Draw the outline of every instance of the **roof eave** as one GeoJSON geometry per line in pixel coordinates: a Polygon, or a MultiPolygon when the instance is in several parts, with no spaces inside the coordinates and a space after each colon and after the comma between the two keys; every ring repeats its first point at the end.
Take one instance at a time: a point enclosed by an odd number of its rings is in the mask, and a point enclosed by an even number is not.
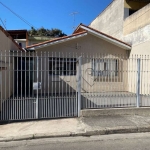
{"type": "Polygon", "coordinates": [[[131,46],[125,44],[114,39],[112,39],[102,34],[98,33],[95,31],[94,31],[91,29],[81,25],[80,28],[85,29],[87,31],[89,31],[87,32],[98,37],[113,44],[117,46],[126,50],[131,50],[131,46]]]}
{"type": "Polygon", "coordinates": [[[28,50],[32,50],[30,51],[41,49],[39,48],[47,47],[53,45],[59,44],[65,42],[78,38],[83,37],[87,35],[87,33],[82,33],[84,34],[81,34],[74,36],[63,39],[56,41],[48,43],[47,43],[40,45],[35,46],[30,48],[25,48],[28,50]]]}

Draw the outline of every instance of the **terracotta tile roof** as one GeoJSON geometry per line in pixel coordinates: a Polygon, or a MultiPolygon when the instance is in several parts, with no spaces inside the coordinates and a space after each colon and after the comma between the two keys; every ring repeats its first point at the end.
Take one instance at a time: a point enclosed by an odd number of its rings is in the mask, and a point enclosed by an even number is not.
{"type": "Polygon", "coordinates": [[[22,49],[15,41],[6,30],[4,30],[0,25],[0,30],[13,42],[18,48],[19,50],[24,51],[26,51],[22,49]]]}
{"type": "Polygon", "coordinates": [[[122,41],[109,35],[99,31],[95,29],[85,25],[81,23],[75,30],[73,33],[74,34],[79,30],[81,26],[85,27],[94,31],[98,33],[100,33],[100,34],[112,39],[124,44],[131,47],[131,45],[129,45],[129,44],[122,41]]]}
{"type": "Polygon", "coordinates": [[[82,25],[84,24],[80,23],[73,32],[74,35],[79,29],[81,25],[82,25]]]}
{"type": "Polygon", "coordinates": [[[73,34],[69,36],[66,36],[57,38],[43,42],[29,46],[25,47],[28,48],[26,49],[38,46],[45,44],[46,44],[57,41],[65,39],[79,35],[81,35],[88,32],[84,31],[82,32],[73,34]]]}
{"type": "Polygon", "coordinates": [[[122,41],[115,38],[104,33],[92,28],[82,24],[80,24],[73,33],[73,34],[69,36],[65,36],[63,37],[57,38],[50,40],[40,43],[25,47],[27,48],[27,49],[42,45],[50,43],[57,41],[58,41],[72,37],[83,34],[88,32],[87,30],[86,32],[86,28],[84,31],[77,32],[82,26],[87,28],[88,29],[89,29],[96,32],[109,38],[119,42],[128,46],[130,47],[132,46],[122,41]]]}

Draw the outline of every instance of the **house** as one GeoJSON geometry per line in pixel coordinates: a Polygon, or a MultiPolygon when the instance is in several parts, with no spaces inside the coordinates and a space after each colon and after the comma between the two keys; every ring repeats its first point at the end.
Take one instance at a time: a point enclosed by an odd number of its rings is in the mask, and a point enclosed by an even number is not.
{"type": "Polygon", "coordinates": [[[101,93],[103,92],[128,91],[127,82],[127,73],[122,71],[123,69],[127,68],[127,59],[129,58],[129,54],[131,49],[130,45],[122,41],[82,24],[80,24],[77,28],[72,35],[63,37],[37,44],[26,47],[27,51],[34,51],[36,56],[38,56],[38,62],[39,70],[38,77],[42,85],[41,89],[44,89],[39,91],[39,95],[41,92],[50,93],[50,95],[56,94],[56,95],[69,93],[69,91],[74,92],[76,91],[76,76],[78,73],[79,65],[77,65],[78,59],[82,55],[82,62],[81,66],[82,74],[82,84],[81,89],[82,87],[81,93],[101,93]]]}
{"type": "Polygon", "coordinates": [[[10,35],[20,46],[20,47],[25,48],[27,45],[28,47],[29,42],[29,38],[28,40],[29,36],[27,30],[23,29],[25,30],[7,30],[7,31],[10,35]]]}
{"type": "Polygon", "coordinates": [[[141,5],[135,6],[140,1],[132,2],[132,0],[115,0],[88,26],[81,24],[76,28],[72,35],[59,38],[53,39],[39,43],[35,43],[32,45],[26,46],[27,53],[17,52],[10,55],[4,55],[3,58],[8,60],[8,67],[9,72],[6,80],[6,70],[4,79],[5,85],[2,93],[6,93],[6,82],[9,84],[8,96],[4,95],[3,101],[1,101],[2,111],[1,120],[20,120],[45,118],[68,117],[79,116],[81,109],[98,108],[123,107],[150,106],[149,98],[150,84],[149,78],[150,74],[149,67],[149,60],[148,56],[144,57],[136,54],[143,54],[147,55],[149,52],[147,47],[149,43],[149,37],[144,31],[150,27],[145,23],[141,28],[125,29],[124,25],[127,20],[134,21],[134,19],[129,20],[142,10],[147,8],[149,12],[149,5],[146,1],[141,5]],[[140,79],[142,79],[142,83],[139,84],[140,79]],[[141,97],[141,102],[139,99],[139,94],[141,97]],[[142,46],[144,50],[139,48],[142,46]],[[141,65],[139,57],[141,59],[141,65]]]}
{"type": "Polygon", "coordinates": [[[150,11],[150,1],[132,0],[113,0],[111,4],[93,20],[89,25],[89,27],[91,27],[99,31],[100,31],[117,38],[132,45],[131,53],[129,54],[137,54],[142,55],[140,54],[149,55],[150,53],[150,25],[150,21],[149,17],[150,11]]]}
{"type": "Polygon", "coordinates": [[[33,36],[33,35],[31,36],[29,35],[27,30],[7,30],[7,31],[14,40],[23,48],[24,48],[31,45],[46,41],[52,39],[52,37],[44,36],[33,36]]]}
{"type": "Polygon", "coordinates": [[[9,34],[7,31],[5,31],[0,25],[0,111],[1,109],[1,102],[4,101],[13,94],[13,88],[12,84],[14,79],[13,74],[13,65],[12,61],[11,56],[7,57],[7,52],[10,52],[9,55],[11,55],[11,53],[10,51],[20,51],[24,52],[24,51],[14,40],[9,34]]]}

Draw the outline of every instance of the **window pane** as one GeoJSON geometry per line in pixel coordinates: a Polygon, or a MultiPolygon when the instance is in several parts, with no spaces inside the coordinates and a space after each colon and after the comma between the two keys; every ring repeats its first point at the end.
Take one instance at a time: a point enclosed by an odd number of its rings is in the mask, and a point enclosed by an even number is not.
{"type": "Polygon", "coordinates": [[[116,76],[118,75],[117,71],[118,73],[118,63],[117,59],[93,59],[92,62],[92,75],[95,76],[116,76]]]}
{"type": "Polygon", "coordinates": [[[50,69],[49,73],[50,75],[54,74],[52,75],[76,75],[76,58],[50,58],[49,61],[49,71],[50,69]]]}

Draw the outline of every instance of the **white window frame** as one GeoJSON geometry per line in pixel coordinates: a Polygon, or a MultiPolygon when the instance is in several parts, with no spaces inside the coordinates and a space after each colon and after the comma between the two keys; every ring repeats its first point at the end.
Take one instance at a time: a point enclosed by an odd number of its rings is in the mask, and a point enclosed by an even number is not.
{"type": "Polygon", "coordinates": [[[111,76],[113,77],[118,76],[119,66],[118,68],[119,61],[116,59],[92,59],[92,76],[98,77],[99,76],[111,76]]]}

